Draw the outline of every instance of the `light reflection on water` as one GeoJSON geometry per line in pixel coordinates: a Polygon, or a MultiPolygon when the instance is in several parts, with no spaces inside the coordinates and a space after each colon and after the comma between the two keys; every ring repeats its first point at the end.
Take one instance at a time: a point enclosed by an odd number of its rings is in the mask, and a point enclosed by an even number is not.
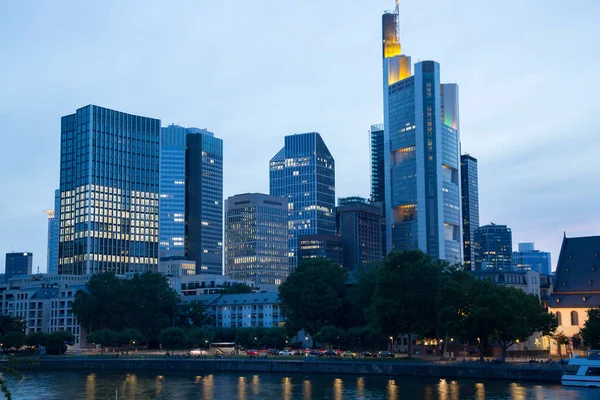
{"type": "Polygon", "coordinates": [[[147,400],[186,399],[190,398],[208,400],[230,399],[249,400],[301,399],[306,400],[351,400],[355,399],[368,400],[382,399],[449,400],[471,399],[478,400],[552,400],[556,399],[575,400],[588,400],[600,398],[600,389],[566,389],[556,385],[502,381],[484,381],[439,379],[431,378],[427,379],[400,377],[351,376],[317,375],[289,375],[246,373],[199,374],[179,372],[143,373],[137,374],[66,372],[38,372],[26,374],[23,381],[9,381],[9,387],[13,392],[13,400],[62,399],[82,399],[91,400],[114,399],[117,391],[120,399],[147,400]]]}

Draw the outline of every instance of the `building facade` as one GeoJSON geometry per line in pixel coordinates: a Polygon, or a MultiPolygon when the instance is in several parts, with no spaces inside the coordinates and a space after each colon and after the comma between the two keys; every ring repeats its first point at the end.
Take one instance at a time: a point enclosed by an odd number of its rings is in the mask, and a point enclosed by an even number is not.
{"type": "Polygon", "coordinates": [[[328,258],[333,264],[343,266],[344,259],[343,256],[343,242],[341,236],[326,234],[317,234],[313,235],[306,235],[298,237],[298,265],[303,261],[319,258],[328,258]]]}
{"type": "Polygon", "coordinates": [[[160,120],[128,114],[92,105],[78,109],[74,114],[62,117],[61,128],[60,211],[58,274],[83,275],[109,271],[121,274],[132,272],[156,271],[158,264],[159,141],[160,135],[160,120]]]}
{"type": "Polygon", "coordinates": [[[54,274],[58,273],[58,247],[60,218],[58,214],[60,210],[60,190],[56,190],[54,198],[54,209],[43,210],[43,212],[47,214],[48,218],[48,228],[47,251],[47,273],[54,274]]]}
{"type": "Polygon", "coordinates": [[[303,235],[326,234],[335,235],[335,167],[334,160],[319,133],[313,132],[286,136],[284,146],[270,161],[270,195],[284,197],[288,200],[288,248],[291,271],[295,268],[298,261],[298,237],[303,235]]]}
{"type": "Polygon", "coordinates": [[[223,274],[223,161],[223,139],[216,138],[212,132],[194,128],[188,128],[186,139],[187,148],[186,157],[186,199],[185,203],[186,225],[186,258],[196,262],[197,273],[207,274],[223,274]]]}
{"type": "Polygon", "coordinates": [[[384,225],[383,207],[381,203],[369,203],[366,199],[358,197],[339,198],[336,213],[338,235],[342,238],[343,256],[343,266],[350,271],[358,268],[363,264],[381,261],[384,255],[383,248],[383,238],[382,233],[384,225]]]}
{"type": "Polygon", "coordinates": [[[475,261],[475,269],[480,270],[499,269],[508,270],[512,269],[512,230],[505,225],[498,225],[492,224],[483,226],[477,229],[474,234],[475,247],[474,251],[475,261]]]}
{"type": "Polygon", "coordinates": [[[399,13],[397,7],[395,12],[383,14],[383,63],[385,199],[386,209],[387,251],[420,249],[435,259],[443,259],[453,263],[462,262],[462,230],[460,192],[458,86],[454,84],[440,84],[440,65],[433,61],[425,61],[415,64],[414,76],[411,73],[411,58],[402,54],[399,35],[398,22],[399,13]]]}
{"type": "Polygon", "coordinates": [[[278,293],[254,293],[252,294],[222,295],[208,304],[209,315],[213,316],[217,327],[231,327],[235,328],[252,327],[262,327],[267,328],[283,326],[284,318],[280,308],[280,301],[278,297],[278,293]]]}
{"type": "MultiPolygon", "coordinates": [[[[600,281],[597,277],[600,270],[600,236],[566,238],[565,234],[562,243],[554,279],[553,291],[548,302],[548,311],[555,313],[558,319],[557,333],[564,333],[570,340],[570,344],[562,347],[561,352],[563,356],[574,349],[573,341],[577,342],[580,329],[582,328],[587,320],[587,310],[600,307],[600,281]]],[[[558,354],[558,348],[554,341],[552,349],[553,354],[558,354]]]]}
{"type": "Polygon", "coordinates": [[[248,193],[229,197],[226,201],[225,234],[225,273],[233,279],[256,283],[262,290],[271,291],[276,291],[278,287],[287,277],[289,273],[288,242],[288,204],[286,198],[257,193],[248,193]]]}
{"type": "Polygon", "coordinates": [[[467,154],[461,156],[461,187],[462,207],[463,243],[464,265],[465,269],[470,270],[474,269],[475,265],[474,250],[474,239],[475,231],[479,226],[479,209],[478,186],[478,168],[477,159],[467,154]]]}
{"type": "Polygon", "coordinates": [[[32,274],[32,269],[33,253],[27,252],[19,252],[15,253],[6,253],[5,266],[5,281],[7,282],[13,277],[19,275],[23,275],[32,274]]]}
{"type": "Polygon", "coordinates": [[[386,211],[385,198],[385,173],[384,154],[385,148],[384,143],[384,128],[383,124],[371,125],[370,134],[371,166],[371,200],[372,202],[381,204],[381,208],[383,213],[382,232],[382,252],[384,256],[387,255],[386,222],[385,211],[386,211]]]}
{"type": "Polygon", "coordinates": [[[518,251],[512,253],[513,264],[513,268],[520,270],[532,270],[536,271],[541,275],[551,275],[551,252],[544,252],[535,249],[534,243],[518,243],[518,251]]]}

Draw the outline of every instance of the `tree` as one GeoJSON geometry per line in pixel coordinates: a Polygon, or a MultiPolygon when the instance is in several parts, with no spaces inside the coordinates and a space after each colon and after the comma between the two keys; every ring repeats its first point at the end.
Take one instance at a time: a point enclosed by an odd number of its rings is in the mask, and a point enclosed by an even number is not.
{"type": "MultiPolygon", "coordinates": [[[[378,270],[373,299],[369,312],[375,325],[381,328],[385,335],[395,337],[399,334],[417,334],[426,336],[436,324],[436,297],[439,289],[442,265],[435,262],[426,254],[417,250],[412,251],[396,252],[390,253],[385,259],[382,267],[378,270]]],[[[409,358],[412,354],[412,340],[409,340],[409,358]]]]}
{"type": "Polygon", "coordinates": [[[48,335],[47,340],[46,350],[48,354],[55,355],[60,355],[65,353],[67,349],[67,344],[71,343],[72,344],[74,340],[74,336],[71,332],[67,331],[58,331],[52,333],[48,335]]]}
{"type": "Polygon", "coordinates": [[[209,315],[206,306],[200,301],[194,300],[190,302],[181,302],[177,305],[177,309],[175,319],[175,326],[186,327],[192,326],[201,327],[207,325],[210,321],[209,315]]]}
{"type": "Polygon", "coordinates": [[[25,334],[20,331],[11,331],[2,336],[2,345],[3,349],[8,350],[12,349],[19,350],[25,343],[25,334]]]}
{"type": "Polygon", "coordinates": [[[33,332],[28,334],[25,339],[25,344],[28,346],[34,347],[45,346],[47,343],[48,336],[43,332],[39,331],[40,332],[33,332]]]}
{"type": "Polygon", "coordinates": [[[208,347],[208,345],[214,341],[215,335],[216,332],[214,328],[200,328],[194,327],[188,331],[187,336],[187,343],[193,347],[208,347]]]}
{"type": "Polygon", "coordinates": [[[343,327],[348,329],[354,327],[361,327],[365,326],[369,323],[370,319],[368,314],[370,305],[372,301],[375,292],[377,275],[380,265],[373,263],[371,264],[364,264],[358,267],[355,271],[355,279],[352,284],[348,289],[346,295],[343,300],[344,316],[343,327]]]}
{"type": "Polygon", "coordinates": [[[461,266],[453,266],[445,269],[441,279],[441,285],[439,293],[437,297],[437,316],[436,337],[441,338],[445,338],[444,343],[446,347],[448,342],[447,337],[453,337],[462,338],[466,336],[466,332],[470,328],[465,323],[465,312],[467,311],[472,300],[472,294],[471,290],[475,279],[472,274],[466,271],[461,266]]]}
{"type": "Polygon", "coordinates": [[[315,334],[323,327],[327,325],[336,325],[344,319],[343,306],[343,299],[346,290],[344,285],[347,279],[347,272],[342,268],[333,264],[330,260],[322,258],[303,261],[279,288],[279,297],[281,301],[281,309],[284,314],[291,329],[296,330],[303,329],[311,335],[315,334]]]}
{"type": "Polygon", "coordinates": [[[317,334],[316,333],[313,339],[323,345],[329,345],[330,349],[332,347],[338,348],[341,347],[345,347],[347,340],[347,332],[339,327],[331,325],[328,325],[321,328],[317,334]]]}
{"type": "Polygon", "coordinates": [[[550,336],[556,341],[557,344],[558,352],[560,358],[562,359],[562,345],[568,345],[570,342],[569,338],[561,331],[560,331],[550,336]]]}
{"type": "Polygon", "coordinates": [[[235,284],[230,286],[222,289],[220,293],[221,294],[242,294],[253,293],[253,291],[251,287],[245,284],[241,283],[237,283],[235,284]]]}
{"type": "Polygon", "coordinates": [[[126,353],[128,353],[130,347],[141,344],[143,342],[144,338],[140,331],[134,328],[130,328],[122,330],[116,333],[116,344],[126,348],[126,353]]]}
{"type": "Polygon", "coordinates": [[[107,346],[113,346],[117,345],[117,334],[115,331],[108,329],[104,329],[97,331],[93,332],[87,335],[87,341],[101,346],[101,354],[104,354],[104,348],[107,346]]]}
{"type": "Polygon", "coordinates": [[[169,328],[166,328],[160,331],[158,338],[159,342],[163,345],[163,348],[167,349],[180,349],[185,347],[186,343],[186,338],[184,330],[178,327],[173,327],[169,328]]]}
{"type": "Polygon", "coordinates": [[[6,315],[0,315],[0,335],[4,335],[9,332],[16,331],[23,332],[25,329],[25,323],[22,318],[14,317],[6,315]]]}
{"type": "Polygon", "coordinates": [[[580,330],[579,336],[580,335],[584,345],[589,349],[600,349],[600,308],[593,308],[588,310],[587,309],[588,318],[584,325],[580,330]]]}
{"type": "Polygon", "coordinates": [[[72,304],[72,309],[78,321],[83,327],[89,331],[96,331],[104,329],[121,330],[125,326],[128,307],[132,305],[122,279],[117,278],[113,272],[107,272],[93,275],[86,285],[86,290],[80,290],[76,293],[75,298],[72,304]]]}

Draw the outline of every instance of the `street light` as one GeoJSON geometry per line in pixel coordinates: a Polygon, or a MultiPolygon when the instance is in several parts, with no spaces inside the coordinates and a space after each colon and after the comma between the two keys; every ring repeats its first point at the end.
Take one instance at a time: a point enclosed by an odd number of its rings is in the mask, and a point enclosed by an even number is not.
{"type": "Polygon", "coordinates": [[[390,353],[393,353],[393,336],[391,336],[389,337],[390,341],[390,353]]]}

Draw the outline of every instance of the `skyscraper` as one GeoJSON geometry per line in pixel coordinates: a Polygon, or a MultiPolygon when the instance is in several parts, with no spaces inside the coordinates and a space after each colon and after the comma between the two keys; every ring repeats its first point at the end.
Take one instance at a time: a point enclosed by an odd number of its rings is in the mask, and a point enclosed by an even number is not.
{"type": "Polygon", "coordinates": [[[333,157],[319,134],[315,132],[285,136],[285,146],[270,160],[270,194],[274,196],[282,196],[288,199],[288,246],[291,270],[297,265],[298,237],[303,235],[324,234],[335,235],[336,230],[335,213],[335,169],[333,157]]]}
{"type": "Polygon", "coordinates": [[[289,273],[288,246],[288,206],[286,198],[257,193],[247,193],[229,197],[226,201],[225,234],[225,273],[233,279],[254,282],[261,290],[276,291],[278,286],[286,279],[289,273]]]}
{"type": "Polygon", "coordinates": [[[19,253],[7,253],[5,261],[5,282],[8,283],[9,279],[17,275],[21,275],[32,274],[32,267],[33,253],[27,252],[23,252],[19,253]]]}
{"type": "Polygon", "coordinates": [[[223,274],[223,162],[223,141],[215,137],[213,133],[208,131],[189,127],[186,139],[187,146],[186,159],[186,247],[187,259],[196,261],[196,273],[223,274]]]}
{"type": "Polygon", "coordinates": [[[377,125],[372,125],[370,131],[371,168],[371,201],[384,204],[385,200],[385,176],[384,153],[385,149],[384,142],[384,128],[382,124],[377,125]]]}
{"type": "Polygon", "coordinates": [[[385,192],[387,241],[387,251],[419,249],[436,259],[444,259],[454,263],[462,262],[461,218],[460,199],[458,89],[457,84],[440,84],[440,65],[432,60],[417,63],[412,77],[410,57],[402,55],[398,27],[398,6],[394,13],[383,14],[383,59],[385,192]]]}
{"type": "Polygon", "coordinates": [[[343,251],[343,266],[350,271],[354,270],[363,264],[380,261],[383,257],[383,250],[382,245],[383,241],[382,230],[384,217],[381,203],[370,203],[365,199],[360,197],[338,198],[338,205],[336,210],[337,226],[338,234],[342,237],[343,251]]]}
{"type": "Polygon", "coordinates": [[[518,243],[518,251],[512,252],[513,268],[519,270],[530,270],[537,271],[540,275],[544,275],[548,276],[551,275],[551,253],[538,250],[535,249],[534,243],[518,243]]]}
{"type": "Polygon", "coordinates": [[[206,129],[188,128],[173,125],[161,129],[160,192],[160,259],[185,259],[196,262],[196,272],[207,274],[222,274],[223,209],[222,205],[223,183],[223,142],[206,129]]]}
{"type": "Polygon", "coordinates": [[[47,273],[52,274],[58,274],[58,252],[59,230],[59,223],[60,219],[59,215],[60,207],[60,190],[55,190],[54,203],[54,210],[44,210],[42,211],[48,215],[48,228],[47,251],[47,273]]]}
{"type": "Polygon", "coordinates": [[[483,226],[475,230],[474,236],[475,250],[474,248],[475,264],[475,270],[496,269],[512,269],[512,230],[505,225],[497,225],[493,223],[492,224],[483,226]]]}
{"type": "Polygon", "coordinates": [[[315,234],[311,235],[302,235],[298,237],[298,265],[305,261],[318,258],[328,258],[334,265],[338,265],[344,268],[343,247],[342,239],[340,236],[329,234],[315,234]]]}
{"type": "Polygon", "coordinates": [[[471,156],[467,154],[461,156],[461,184],[462,206],[464,268],[468,270],[474,269],[475,260],[474,259],[474,235],[475,231],[479,226],[479,210],[478,187],[478,169],[477,160],[471,156]]]}
{"type": "Polygon", "coordinates": [[[89,105],[79,109],[73,114],[62,117],[61,127],[60,213],[58,273],[81,275],[110,271],[120,274],[157,270],[158,256],[159,148],[160,120],[128,114],[93,105],[89,105]]]}

